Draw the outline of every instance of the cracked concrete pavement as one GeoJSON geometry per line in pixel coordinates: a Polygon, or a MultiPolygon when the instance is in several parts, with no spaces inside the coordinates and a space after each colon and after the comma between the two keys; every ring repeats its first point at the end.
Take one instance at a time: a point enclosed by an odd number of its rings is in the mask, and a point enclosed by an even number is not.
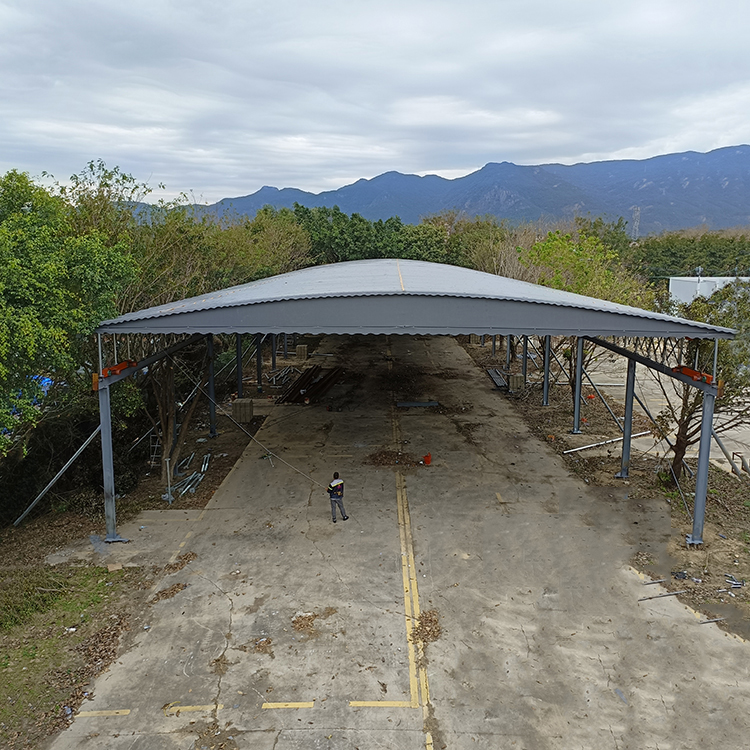
{"type": "Polygon", "coordinates": [[[194,551],[197,559],[159,582],[159,590],[180,581],[189,585],[175,597],[152,604],[132,646],[95,682],[94,693],[70,727],[49,745],[53,750],[199,748],[197,729],[216,721],[230,747],[276,750],[304,748],[511,748],[523,750],[744,747],[750,729],[748,647],[670,597],[637,603],[642,596],[659,593],[659,586],[647,586],[627,564],[636,548],[663,549],[670,534],[669,510],[658,502],[630,501],[626,487],[601,493],[568,474],[560,458],[530,434],[512,408],[451,338],[327,337],[318,351],[333,354],[323,365],[342,364],[347,373],[321,406],[276,406],[256,437],[283,460],[264,461],[265,449],[252,442],[203,512],[161,511],[121,532],[134,538],[132,544],[108,546],[105,562],[163,562],[181,552],[194,551]],[[443,636],[420,651],[410,646],[406,631],[415,607],[439,611],[443,636]],[[345,481],[348,521],[332,524],[325,486],[336,469],[345,481]],[[398,448],[416,458],[432,453],[432,465],[376,465],[367,457],[398,448]],[[439,409],[393,407],[400,400],[439,400],[439,409]],[[138,537],[139,525],[146,525],[150,535],[138,537]]]}

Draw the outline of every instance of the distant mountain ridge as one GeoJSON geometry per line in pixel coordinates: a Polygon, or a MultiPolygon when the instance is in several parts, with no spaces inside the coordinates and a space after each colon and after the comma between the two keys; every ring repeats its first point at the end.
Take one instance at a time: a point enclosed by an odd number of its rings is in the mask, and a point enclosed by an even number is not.
{"type": "Polygon", "coordinates": [[[389,172],[333,190],[316,194],[293,188],[264,187],[251,195],[224,199],[199,210],[218,216],[233,214],[253,216],[263,206],[292,207],[295,202],[308,207],[337,206],[347,214],[358,213],[370,220],[386,219],[397,214],[405,223],[417,223],[421,217],[448,209],[457,209],[471,216],[491,214],[514,222],[590,215],[616,219],[621,216],[627,220],[631,234],[642,235],[706,224],[711,230],[750,224],[750,145],[719,148],[708,153],[688,152],[658,156],[642,160],[616,160],[569,165],[551,164],[520,166],[509,162],[489,163],[477,171],[456,179],[389,172]]]}

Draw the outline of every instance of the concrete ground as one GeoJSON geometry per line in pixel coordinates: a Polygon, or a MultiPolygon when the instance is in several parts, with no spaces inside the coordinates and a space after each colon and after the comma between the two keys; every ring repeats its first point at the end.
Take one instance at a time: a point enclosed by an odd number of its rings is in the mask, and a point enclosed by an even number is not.
{"type": "Polygon", "coordinates": [[[560,458],[534,437],[452,338],[330,338],[323,345],[347,370],[345,381],[328,393],[331,407],[276,406],[253,442],[203,512],[165,511],[120,531],[134,541],[95,552],[102,562],[165,561],[189,550],[198,557],[157,585],[189,584],[180,594],[152,605],[133,646],[95,682],[94,697],[50,746],[56,750],[211,748],[211,732],[229,747],[259,750],[330,749],[507,748],[531,750],[745,748],[750,727],[750,676],[747,643],[708,624],[672,597],[637,601],[664,591],[648,585],[627,564],[635,550],[650,546],[657,555],[671,534],[666,506],[627,499],[628,487],[592,489],[567,473],[560,458]],[[424,610],[438,610],[442,636],[421,649],[406,638],[415,620],[424,610]],[[348,521],[332,524],[325,487],[335,469],[345,478],[348,521]],[[432,456],[431,466],[411,465],[407,455],[390,467],[369,462],[368,457],[385,450],[432,456]],[[401,400],[439,400],[440,409],[393,407],[401,400]]]}

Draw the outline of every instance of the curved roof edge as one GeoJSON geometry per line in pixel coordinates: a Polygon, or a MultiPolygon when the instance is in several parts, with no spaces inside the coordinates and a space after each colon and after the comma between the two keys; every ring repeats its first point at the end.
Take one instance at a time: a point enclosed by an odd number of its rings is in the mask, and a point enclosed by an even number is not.
{"type": "Polygon", "coordinates": [[[589,335],[718,338],[733,338],[736,331],[456,266],[399,259],[353,261],[308,268],[130,313],[101,323],[97,330],[101,333],[287,332],[350,333],[452,334],[470,332],[562,335],[563,331],[589,335]]]}

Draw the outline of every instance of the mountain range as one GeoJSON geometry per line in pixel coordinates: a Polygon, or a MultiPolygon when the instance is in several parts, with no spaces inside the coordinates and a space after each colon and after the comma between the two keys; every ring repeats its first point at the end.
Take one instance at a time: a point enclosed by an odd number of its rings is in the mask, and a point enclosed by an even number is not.
{"type": "Polygon", "coordinates": [[[489,163],[477,171],[456,179],[447,179],[434,175],[420,176],[392,171],[333,190],[316,194],[293,188],[264,187],[250,195],[224,199],[200,210],[218,216],[230,214],[253,216],[263,206],[292,207],[295,202],[308,207],[337,206],[347,214],[357,213],[372,221],[398,215],[405,223],[418,223],[421,217],[449,209],[459,210],[470,216],[491,215],[513,222],[586,216],[627,219],[629,232],[635,237],[701,225],[716,229],[750,224],[750,145],[719,148],[708,153],[688,152],[663,155],[641,160],[614,160],[571,165],[553,164],[522,166],[507,162],[489,163]]]}

